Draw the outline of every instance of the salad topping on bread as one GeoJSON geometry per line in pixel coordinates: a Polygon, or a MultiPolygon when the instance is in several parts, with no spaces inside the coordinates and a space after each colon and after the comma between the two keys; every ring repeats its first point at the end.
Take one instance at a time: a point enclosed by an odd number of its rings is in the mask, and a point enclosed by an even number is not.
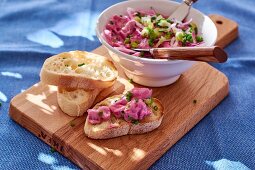
{"type": "Polygon", "coordinates": [[[89,109],[85,124],[84,129],[85,134],[90,138],[97,139],[105,139],[112,138],[129,134],[141,134],[149,132],[159,127],[162,121],[164,114],[164,110],[163,106],[159,100],[151,97],[152,95],[152,90],[145,88],[134,88],[125,94],[112,96],[107,98],[94,106],[93,109],[89,109]]]}
{"type": "Polygon", "coordinates": [[[152,109],[156,109],[157,108],[152,108],[150,107],[153,101],[151,97],[153,91],[147,88],[134,88],[130,91],[129,91],[119,99],[110,101],[112,102],[108,106],[102,105],[95,109],[90,109],[86,112],[88,112],[88,119],[89,123],[94,124],[99,124],[103,121],[108,121],[111,117],[111,113],[114,117],[118,118],[122,118],[126,121],[128,122],[137,123],[145,117],[151,115],[152,113],[152,109]]]}

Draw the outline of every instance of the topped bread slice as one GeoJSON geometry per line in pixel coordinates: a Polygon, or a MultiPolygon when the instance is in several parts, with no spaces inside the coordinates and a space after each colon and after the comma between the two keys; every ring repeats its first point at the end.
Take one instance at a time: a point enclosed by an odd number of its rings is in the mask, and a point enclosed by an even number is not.
{"type": "Polygon", "coordinates": [[[97,139],[105,139],[112,138],[129,134],[141,134],[149,132],[159,127],[162,121],[164,114],[164,110],[163,106],[159,100],[148,95],[146,95],[150,98],[145,98],[141,99],[141,95],[144,95],[146,91],[144,89],[146,88],[134,88],[136,89],[131,91],[124,95],[117,95],[109,97],[97,104],[91,109],[88,110],[88,115],[85,122],[84,131],[86,135],[90,138],[97,139]],[[130,94],[133,92],[140,95],[132,95],[135,97],[130,97],[130,94]],[[134,91],[139,91],[139,94],[134,91]],[[141,101],[143,103],[141,106],[141,101]],[[146,114],[149,112],[151,114],[146,114]]]}
{"type": "Polygon", "coordinates": [[[42,82],[46,84],[55,85],[61,87],[67,88],[86,89],[106,88],[112,86],[117,78],[118,74],[117,70],[113,63],[103,56],[83,51],[71,51],[69,52],[65,52],[51,57],[46,59],[41,70],[40,77],[42,82]]]}

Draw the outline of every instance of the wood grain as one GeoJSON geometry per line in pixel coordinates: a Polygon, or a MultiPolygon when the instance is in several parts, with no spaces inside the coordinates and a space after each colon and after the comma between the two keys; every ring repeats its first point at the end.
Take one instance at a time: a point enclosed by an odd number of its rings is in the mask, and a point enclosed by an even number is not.
{"type": "MultiPolygon", "coordinates": [[[[177,82],[169,86],[153,89],[153,96],[162,100],[165,108],[165,116],[160,127],[151,133],[140,135],[129,135],[107,140],[93,140],[86,137],[83,131],[85,116],[77,118],[71,117],[63,113],[57,105],[56,96],[56,87],[39,83],[22,93],[14,97],[11,102],[9,111],[10,117],[22,126],[32,132],[38,137],[61,153],[80,167],[84,169],[146,169],[158,159],[173,145],[193,127],[228,94],[228,80],[225,75],[209,65],[205,63],[197,63],[189,70],[183,74],[177,82]]],[[[121,68],[117,66],[120,76],[114,86],[105,90],[96,99],[98,102],[107,96],[120,93],[133,87],[127,80],[121,68]]],[[[231,31],[235,31],[235,27],[228,32],[220,33],[217,44],[225,45],[231,41],[226,39],[229,34],[232,40],[234,35],[231,31]]],[[[109,56],[104,47],[99,47],[94,52],[102,55],[109,56]]],[[[219,30],[223,29],[226,30],[225,27],[220,27],[219,30]]],[[[217,20],[221,17],[216,16],[217,20]]],[[[213,14],[212,18],[215,18],[213,14]]]]}
{"type": "Polygon", "coordinates": [[[238,32],[238,24],[234,21],[219,15],[213,14],[214,15],[209,15],[209,16],[215,24],[217,28],[218,34],[217,42],[216,44],[221,47],[225,47],[226,46],[232,42],[237,38],[239,33],[238,32]]]}

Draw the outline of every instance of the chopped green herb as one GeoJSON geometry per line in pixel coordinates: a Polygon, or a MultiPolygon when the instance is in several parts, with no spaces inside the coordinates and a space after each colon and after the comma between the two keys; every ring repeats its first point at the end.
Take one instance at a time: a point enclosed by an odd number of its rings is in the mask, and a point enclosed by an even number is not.
{"type": "Polygon", "coordinates": [[[150,99],[146,99],[145,102],[147,106],[152,106],[153,103],[153,101],[154,103],[153,98],[148,98],[150,99]]]}
{"type": "Polygon", "coordinates": [[[141,22],[141,18],[137,16],[135,16],[134,19],[135,20],[138,22],[141,22]]]}
{"type": "Polygon", "coordinates": [[[110,21],[110,24],[113,25],[115,23],[112,21],[110,21]]]}
{"type": "Polygon", "coordinates": [[[152,21],[156,20],[156,17],[154,16],[152,17],[151,18],[152,21]]]}
{"type": "Polygon", "coordinates": [[[1,108],[2,104],[0,101],[0,106],[1,108]]]}
{"type": "Polygon", "coordinates": [[[101,118],[103,114],[103,112],[98,112],[98,114],[101,118]]]}
{"type": "Polygon", "coordinates": [[[196,104],[197,102],[197,100],[195,98],[193,101],[193,104],[196,104]]]}
{"type": "Polygon", "coordinates": [[[192,33],[193,32],[193,28],[191,26],[189,32],[192,33]]]}
{"type": "Polygon", "coordinates": [[[195,23],[191,23],[189,24],[193,32],[194,30],[196,35],[198,33],[198,29],[196,24],[195,23]]]}
{"type": "Polygon", "coordinates": [[[68,124],[72,127],[76,126],[74,125],[76,124],[72,121],[68,124]]]}
{"type": "Polygon", "coordinates": [[[148,27],[144,27],[144,29],[142,31],[143,36],[147,37],[147,35],[150,39],[154,39],[152,40],[155,41],[153,40],[157,38],[157,35],[153,29],[148,27]]]}
{"type": "Polygon", "coordinates": [[[124,41],[125,44],[129,44],[130,42],[130,38],[126,38],[124,41]]]}
{"type": "Polygon", "coordinates": [[[197,36],[196,39],[197,42],[202,42],[203,40],[204,39],[200,36],[197,36]]]}
{"type": "Polygon", "coordinates": [[[190,34],[188,34],[184,33],[183,41],[181,42],[185,42],[183,43],[187,42],[187,41],[192,43],[193,41],[192,35],[190,34]]]}
{"type": "Polygon", "coordinates": [[[129,83],[133,84],[131,83],[133,83],[133,79],[129,79],[129,81],[128,79],[129,83]]]}
{"type": "Polygon", "coordinates": [[[80,64],[78,64],[78,67],[80,67],[86,64],[84,63],[80,64]]]}
{"type": "Polygon", "coordinates": [[[152,47],[154,42],[154,40],[153,39],[149,39],[148,42],[149,46],[152,47]]]}
{"type": "Polygon", "coordinates": [[[155,106],[152,108],[156,111],[159,109],[157,108],[159,107],[155,106]]]}
{"type": "Polygon", "coordinates": [[[143,50],[141,53],[140,51],[140,57],[144,57],[145,52],[144,54],[143,50]]]}
{"type": "Polygon", "coordinates": [[[131,44],[130,44],[132,48],[137,48],[138,46],[138,42],[134,41],[135,42],[131,42],[131,44]]]}
{"type": "Polygon", "coordinates": [[[56,151],[55,148],[51,147],[50,152],[53,153],[56,151]]]}
{"type": "Polygon", "coordinates": [[[166,20],[166,21],[172,24],[174,22],[169,19],[166,20]]]}
{"type": "Polygon", "coordinates": [[[65,65],[65,67],[69,67],[69,65],[65,65]]]}
{"type": "Polygon", "coordinates": [[[171,37],[171,32],[167,32],[165,36],[166,39],[170,39],[171,37]]]}
{"type": "Polygon", "coordinates": [[[132,123],[136,125],[139,124],[139,120],[132,120],[132,123]]]}
{"type": "Polygon", "coordinates": [[[133,95],[130,91],[128,91],[125,96],[126,96],[127,101],[131,101],[131,99],[133,95]]]}

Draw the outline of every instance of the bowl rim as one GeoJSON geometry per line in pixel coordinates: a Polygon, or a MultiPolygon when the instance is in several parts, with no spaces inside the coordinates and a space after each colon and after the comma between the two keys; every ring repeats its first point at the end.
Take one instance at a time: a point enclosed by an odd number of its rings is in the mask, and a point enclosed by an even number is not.
{"type": "MultiPolygon", "coordinates": [[[[100,42],[109,50],[117,54],[119,57],[142,63],[159,64],[175,64],[185,62],[192,62],[194,61],[182,60],[176,60],[160,59],[144,58],[131,55],[124,53],[114,48],[106,42],[102,36],[100,31],[99,30],[99,24],[100,26],[99,20],[104,14],[107,11],[114,7],[122,4],[125,3],[137,1],[138,2],[143,0],[133,0],[131,1],[123,1],[115,4],[105,9],[105,10],[101,12],[97,19],[96,24],[96,34],[100,42]]],[[[218,32],[216,26],[213,22],[208,16],[196,9],[192,7],[190,9],[196,12],[200,15],[201,15],[207,20],[212,23],[213,26],[216,31],[215,39],[214,40],[209,46],[213,46],[216,42],[218,34],[218,32]]],[[[169,3],[170,4],[180,5],[182,3],[172,1],[164,0],[158,0],[158,2],[160,1],[164,1],[169,3]]]]}

